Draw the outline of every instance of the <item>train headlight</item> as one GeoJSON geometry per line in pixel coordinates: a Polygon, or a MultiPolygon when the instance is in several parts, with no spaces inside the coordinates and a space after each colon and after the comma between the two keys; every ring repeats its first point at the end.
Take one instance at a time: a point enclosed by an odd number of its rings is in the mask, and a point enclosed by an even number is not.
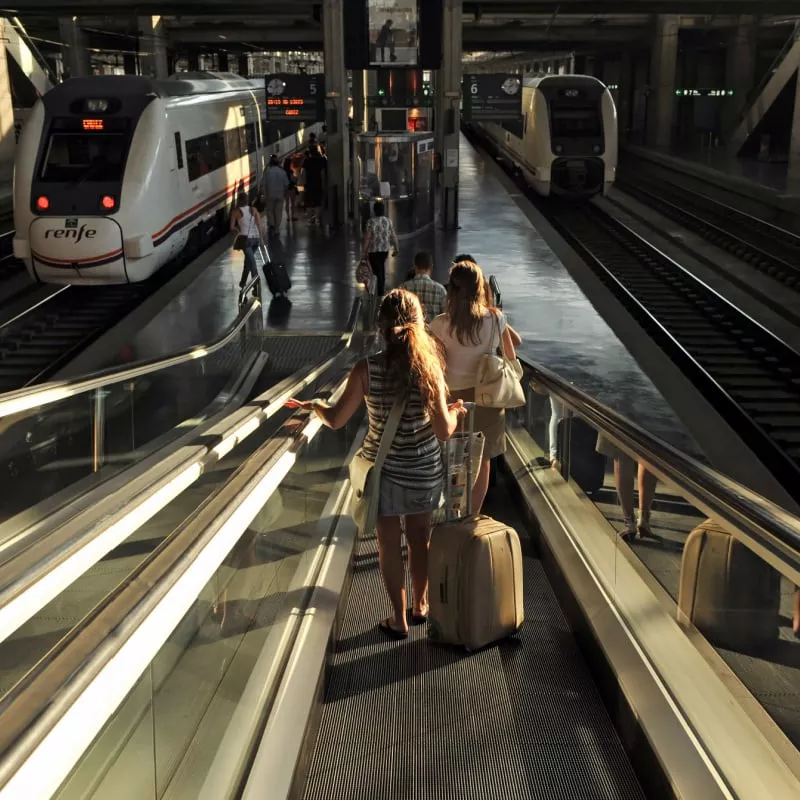
{"type": "Polygon", "coordinates": [[[593,147],[593,152],[596,154],[600,154],[601,150],[601,148],[599,144],[595,144],[593,147]]]}
{"type": "Polygon", "coordinates": [[[563,146],[560,144],[556,144],[554,147],[554,153],[559,154],[563,152],[563,146]]]}
{"type": "Polygon", "coordinates": [[[116,205],[116,201],[114,197],[109,195],[102,196],[101,203],[102,207],[106,210],[110,210],[114,209],[116,205]]]}
{"type": "Polygon", "coordinates": [[[86,102],[86,108],[88,112],[95,113],[101,113],[108,110],[108,100],[104,99],[88,99],[86,102]]]}
{"type": "Polygon", "coordinates": [[[49,199],[45,196],[41,196],[37,198],[36,205],[38,209],[44,211],[49,209],[49,199]]]}

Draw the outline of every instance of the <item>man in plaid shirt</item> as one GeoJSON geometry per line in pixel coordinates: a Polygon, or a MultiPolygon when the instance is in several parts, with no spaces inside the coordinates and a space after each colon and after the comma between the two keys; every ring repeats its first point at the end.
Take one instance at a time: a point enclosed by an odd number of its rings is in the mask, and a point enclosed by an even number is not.
{"type": "Polygon", "coordinates": [[[433,318],[445,312],[446,290],[444,286],[431,278],[433,267],[433,260],[431,254],[423,251],[416,254],[414,260],[414,276],[402,284],[402,288],[414,293],[418,296],[423,308],[426,323],[430,323],[433,318]]]}

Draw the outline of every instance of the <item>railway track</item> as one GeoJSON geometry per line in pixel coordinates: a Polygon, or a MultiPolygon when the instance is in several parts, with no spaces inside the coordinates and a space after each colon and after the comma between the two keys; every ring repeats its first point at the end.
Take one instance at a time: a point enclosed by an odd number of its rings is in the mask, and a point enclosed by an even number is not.
{"type": "Polygon", "coordinates": [[[800,497],[800,354],[621,222],[591,203],[560,203],[537,196],[505,160],[500,163],[527,196],[619,300],[653,340],[657,342],[793,497],[800,497]]]}
{"type": "Polygon", "coordinates": [[[636,182],[618,180],[616,185],[626,193],[701,236],[710,242],[794,290],[800,291],[800,236],[764,221],[710,198],[672,184],[644,182],[637,178],[636,182]]]}
{"type": "Polygon", "coordinates": [[[135,307],[152,289],[144,284],[95,287],[66,287],[9,321],[0,328],[0,393],[15,390],[47,379],[68,362],[81,350],[135,307]]]}
{"type": "Polygon", "coordinates": [[[551,222],[649,334],[665,350],[792,495],[797,497],[800,477],[800,355],[697,278],[622,223],[591,204],[559,208],[549,214],[551,222]]]}

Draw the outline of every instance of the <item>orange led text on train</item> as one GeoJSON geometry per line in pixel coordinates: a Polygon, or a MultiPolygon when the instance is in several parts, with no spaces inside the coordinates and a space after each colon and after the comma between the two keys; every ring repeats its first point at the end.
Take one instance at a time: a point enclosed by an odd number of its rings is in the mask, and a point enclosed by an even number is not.
{"type": "Polygon", "coordinates": [[[100,119],[83,119],[82,124],[83,130],[90,131],[100,131],[104,130],[104,120],[100,119]]]}

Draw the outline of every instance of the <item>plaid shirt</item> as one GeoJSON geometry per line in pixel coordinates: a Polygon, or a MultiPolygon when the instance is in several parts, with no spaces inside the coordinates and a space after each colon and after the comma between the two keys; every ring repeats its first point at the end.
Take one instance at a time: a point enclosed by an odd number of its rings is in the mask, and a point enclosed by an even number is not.
{"type": "Polygon", "coordinates": [[[418,275],[402,284],[402,288],[414,293],[418,296],[423,307],[426,323],[430,323],[432,319],[445,312],[446,290],[443,285],[433,280],[428,275],[418,275]]]}

